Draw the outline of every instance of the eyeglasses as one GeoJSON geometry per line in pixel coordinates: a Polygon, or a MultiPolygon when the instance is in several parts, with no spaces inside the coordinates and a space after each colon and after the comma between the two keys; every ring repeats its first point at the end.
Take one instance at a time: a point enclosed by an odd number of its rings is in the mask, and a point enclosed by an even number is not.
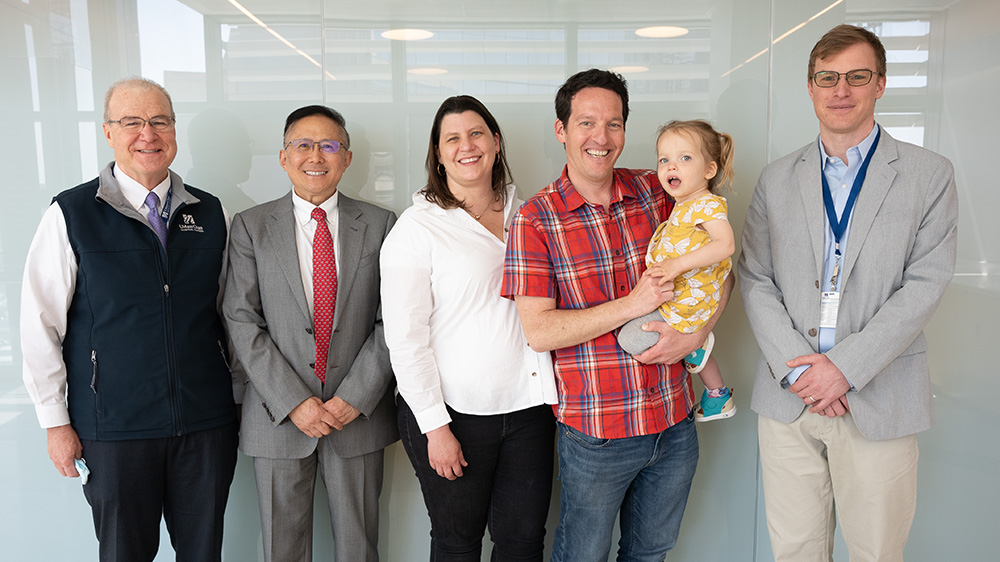
{"type": "Polygon", "coordinates": [[[321,151],[328,154],[333,154],[339,152],[341,146],[341,142],[332,140],[325,139],[320,141],[315,141],[308,139],[295,139],[288,142],[284,147],[285,151],[289,149],[299,153],[305,153],[312,152],[315,146],[319,146],[321,151]]]}
{"type": "Polygon", "coordinates": [[[840,73],[832,71],[820,71],[812,75],[812,79],[816,86],[823,88],[830,88],[835,86],[839,83],[841,75],[845,77],[848,84],[853,87],[857,87],[864,86],[870,83],[875,72],[867,69],[856,69],[844,73],[840,73]]]}
{"type": "Polygon", "coordinates": [[[147,120],[139,117],[124,117],[118,120],[110,120],[105,122],[109,124],[118,124],[124,132],[133,133],[142,131],[147,123],[155,132],[166,132],[173,129],[175,120],[173,117],[165,116],[156,116],[147,120]]]}

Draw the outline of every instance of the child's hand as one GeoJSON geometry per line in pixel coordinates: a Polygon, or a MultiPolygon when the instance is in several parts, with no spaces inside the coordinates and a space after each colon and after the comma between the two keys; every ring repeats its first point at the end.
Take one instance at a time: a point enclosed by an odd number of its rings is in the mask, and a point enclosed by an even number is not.
{"type": "Polygon", "coordinates": [[[651,276],[658,278],[660,284],[673,280],[684,272],[678,266],[676,258],[669,258],[660,262],[654,263],[647,268],[651,276]]]}
{"type": "Polygon", "coordinates": [[[654,276],[647,270],[640,277],[639,281],[625,298],[629,303],[630,317],[642,316],[654,310],[667,301],[673,298],[673,286],[672,279],[665,278],[661,279],[654,276]]]}

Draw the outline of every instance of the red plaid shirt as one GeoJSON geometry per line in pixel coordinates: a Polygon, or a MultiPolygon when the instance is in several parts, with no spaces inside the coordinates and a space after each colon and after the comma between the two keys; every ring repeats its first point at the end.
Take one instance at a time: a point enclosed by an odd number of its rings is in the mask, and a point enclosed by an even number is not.
{"type": "MultiPolygon", "coordinates": [[[[667,218],[672,206],[652,171],[615,169],[610,211],[586,202],[569,181],[565,168],[560,178],[527,201],[514,217],[507,244],[502,293],[507,298],[519,295],[555,298],[557,309],[584,309],[628,295],[644,270],[647,245],[658,224],[667,218]]],[[[685,418],[694,405],[690,377],[679,363],[671,366],[641,364],[617,345],[617,330],[578,345],[554,351],[559,398],[556,414],[559,421],[596,438],[622,438],[659,433],[685,418]]]]}

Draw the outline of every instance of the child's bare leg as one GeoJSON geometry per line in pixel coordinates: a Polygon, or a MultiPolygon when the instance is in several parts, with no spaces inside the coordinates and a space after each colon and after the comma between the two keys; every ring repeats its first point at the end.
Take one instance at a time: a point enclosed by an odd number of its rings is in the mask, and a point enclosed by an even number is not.
{"type": "Polygon", "coordinates": [[[710,390],[723,388],[725,385],[720,369],[716,361],[714,356],[710,356],[707,360],[705,365],[700,373],[698,373],[705,387],[710,390]]]}

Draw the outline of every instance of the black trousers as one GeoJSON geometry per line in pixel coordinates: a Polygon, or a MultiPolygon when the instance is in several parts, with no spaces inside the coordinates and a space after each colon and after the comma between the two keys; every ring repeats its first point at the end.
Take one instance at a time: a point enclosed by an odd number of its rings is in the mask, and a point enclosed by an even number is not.
{"type": "Polygon", "coordinates": [[[439,476],[429,465],[426,435],[422,434],[408,405],[399,397],[397,414],[402,443],[415,469],[431,522],[431,562],[478,562],[481,558],[482,540],[487,527],[494,545],[491,560],[495,562],[525,561],[542,562],[545,528],[551,496],[553,468],[555,424],[551,406],[542,405],[506,414],[480,416],[463,414],[448,408],[451,418],[450,429],[460,443],[468,466],[463,469],[464,476],[452,481],[439,476]]]}
{"type": "Polygon", "coordinates": [[[224,513],[236,465],[238,436],[237,425],[233,424],[176,437],[117,441],[100,441],[82,440],[83,456],[91,472],[88,483],[82,489],[92,509],[101,562],[148,562],[155,558],[159,545],[161,513],[165,521],[178,562],[221,562],[224,513]]]}

